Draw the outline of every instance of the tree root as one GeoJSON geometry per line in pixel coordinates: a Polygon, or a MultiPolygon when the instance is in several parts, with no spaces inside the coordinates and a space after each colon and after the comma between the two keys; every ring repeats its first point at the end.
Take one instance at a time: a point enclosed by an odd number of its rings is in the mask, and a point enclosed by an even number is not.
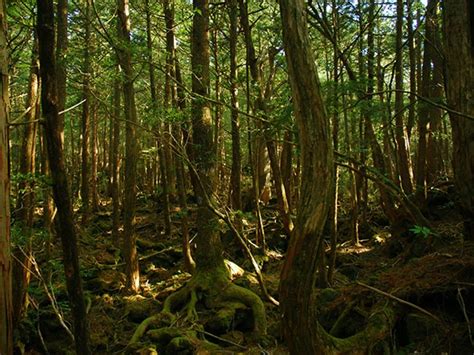
{"type": "Polygon", "coordinates": [[[231,301],[240,303],[251,309],[253,317],[253,331],[252,336],[255,340],[262,339],[267,333],[267,326],[264,302],[252,291],[242,287],[232,284],[226,274],[218,272],[213,274],[207,272],[195,273],[187,284],[173,294],[169,295],[165,301],[161,312],[146,319],[137,327],[128,345],[129,348],[134,346],[147,331],[152,324],[158,324],[161,326],[174,326],[178,320],[193,324],[198,320],[197,304],[202,303],[206,308],[215,309],[224,307],[225,303],[231,301]],[[176,314],[182,312],[182,319],[176,314]]]}

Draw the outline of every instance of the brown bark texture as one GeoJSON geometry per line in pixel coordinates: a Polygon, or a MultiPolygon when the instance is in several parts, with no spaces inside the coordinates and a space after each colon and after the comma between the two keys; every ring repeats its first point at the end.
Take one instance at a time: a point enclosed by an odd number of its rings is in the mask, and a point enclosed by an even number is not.
{"type": "Polygon", "coordinates": [[[450,111],[453,142],[453,164],[456,188],[458,192],[461,211],[464,218],[465,232],[465,238],[474,240],[474,113],[474,3],[470,0],[445,0],[444,5],[444,23],[447,95],[448,103],[451,109],[472,117],[468,118],[450,111]]]}
{"type": "Polygon", "coordinates": [[[58,215],[58,229],[62,244],[64,269],[68,294],[70,300],[74,324],[75,347],[78,354],[90,354],[88,329],[80,269],[77,241],[77,234],[74,224],[74,219],[65,167],[58,112],[57,87],[55,52],[54,11],[52,0],[38,0],[37,29],[39,44],[39,52],[41,71],[41,100],[44,122],[47,148],[52,178],[54,199],[57,207],[58,215]]]}
{"type": "Polygon", "coordinates": [[[138,292],[140,285],[138,255],[136,247],[135,221],[136,201],[136,178],[137,174],[136,170],[138,154],[138,146],[136,138],[136,129],[137,115],[135,103],[134,84],[134,75],[131,61],[129,4],[129,0],[118,0],[118,8],[119,26],[118,37],[120,42],[117,48],[119,62],[122,69],[123,77],[124,109],[124,117],[126,122],[125,176],[124,187],[123,218],[124,222],[123,243],[123,249],[126,266],[126,286],[129,291],[134,292],[138,292]]]}
{"type": "Polygon", "coordinates": [[[7,36],[6,10],[4,0],[0,0],[0,105],[0,353],[8,355],[13,354],[12,291],[11,266],[10,231],[10,200],[9,196],[10,192],[8,150],[8,133],[9,105],[9,86],[8,63],[7,36]]]}
{"type": "Polygon", "coordinates": [[[322,353],[323,347],[321,338],[315,318],[316,306],[314,291],[317,280],[317,267],[324,227],[330,203],[334,172],[332,147],[329,126],[329,121],[324,108],[317,71],[306,27],[306,8],[303,0],[281,0],[280,5],[283,28],[283,38],[297,124],[300,138],[302,163],[301,172],[301,195],[298,205],[298,211],[294,231],[290,240],[285,263],[281,274],[280,293],[280,301],[282,316],[283,334],[292,353],[322,353]]]}

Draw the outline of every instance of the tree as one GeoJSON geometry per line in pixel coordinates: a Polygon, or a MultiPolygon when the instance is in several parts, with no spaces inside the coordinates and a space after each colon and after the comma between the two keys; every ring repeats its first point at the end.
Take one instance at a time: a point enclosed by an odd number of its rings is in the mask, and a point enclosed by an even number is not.
{"type": "Polygon", "coordinates": [[[301,194],[294,231],[291,237],[281,276],[280,291],[280,306],[282,314],[283,334],[292,353],[321,353],[323,348],[321,337],[313,323],[316,312],[314,296],[314,290],[317,280],[317,260],[322,246],[321,241],[331,198],[333,179],[333,158],[328,119],[320,92],[320,86],[307,31],[304,0],[280,0],[284,45],[293,100],[300,139],[302,160],[301,194]]]}
{"type": "MultiPolygon", "coordinates": [[[[195,239],[196,247],[195,256],[196,268],[192,277],[184,287],[169,296],[164,303],[162,314],[170,315],[171,319],[176,318],[170,313],[181,308],[186,310],[188,320],[193,321],[197,314],[196,307],[197,303],[204,299],[205,304],[215,304],[219,305],[231,300],[244,304],[252,310],[254,321],[254,337],[259,338],[266,335],[266,318],[264,305],[260,298],[251,291],[231,283],[229,274],[224,262],[223,253],[219,231],[218,211],[215,203],[216,181],[216,159],[214,145],[210,104],[208,100],[210,82],[209,69],[209,0],[193,0],[193,21],[191,42],[192,94],[191,116],[193,133],[192,140],[192,150],[190,166],[195,176],[193,180],[193,187],[197,202],[197,235],[195,239]]],[[[146,329],[146,326],[139,326],[130,343],[136,342],[146,329]]]]}
{"type": "Polygon", "coordinates": [[[280,288],[280,306],[282,314],[283,335],[292,354],[337,354],[348,353],[359,354],[366,353],[374,340],[388,335],[391,318],[390,314],[374,314],[372,320],[378,318],[373,327],[369,322],[368,328],[348,339],[338,339],[328,335],[317,319],[317,296],[316,291],[318,258],[322,247],[323,230],[331,197],[334,171],[332,146],[329,129],[329,122],[320,92],[320,86],[307,31],[305,2],[301,0],[280,0],[284,47],[300,139],[302,160],[301,194],[295,226],[289,245],[281,275],[280,288]]]}
{"type": "Polygon", "coordinates": [[[473,28],[474,14],[474,4],[469,0],[445,0],[444,5],[444,23],[447,94],[448,104],[453,111],[449,111],[452,129],[453,149],[453,163],[455,182],[459,197],[460,209],[464,218],[465,234],[466,239],[474,240],[474,103],[473,99],[474,91],[474,32],[473,28]]]}
{"type": "Polygon", "coordinates": [[[35,171],[36,145],[37,124],[36,121],[39,114],[39,68],[38,47],[36,35],[33,42],[28,89],[28,93],[26,103],[26,124],[23,130],[23,137],[20,155],[20,165],[19,170],[22,180],[19,182],[17,203],[13,217],[21,231],[23,237],[21,241],[13,251],[14,258],[13,267],[13,278],[15,287],[13,291],[14,311],[14,323],[16,327],[23,314],[26,309],[27,301],[27,291],[30,279],[32,239],[33,233],[32,233],[35,203],[33,175],[35,171]]]}
{"type": "Polygon", "coordinates": [[[403,98],[403,55],[402,44],[404,9],[404,2],[401,0],[397,0],[396,42],[395,77],[396,84],[395,101],[395,134],[397,146],[397,170],[399,174],[403,191],[407,194],[411,194],[413,189],[411,178],[411,171],[409,153],[409,143],[406,136],[403,117],[404,117],[403,98]]]}
{"type": "Polygon", "coordinates": [[[91,195],[90,188],[90,156],[91,106],[91,66],[91,7],[90,0],[86,0],[86,5],[84,22],[85,22],[84,50],[83,73],[83,80],[82,84],[83,88],[83,98],[84,102],[82,108],[82,144],[81,157],[82,161],[81,176],[81,194],[82,204],[83,224],[87,224],[90,213],[90,199],[91,195]]]}
{"type": "Polygon", "coordinates": [[[63,260],[66,283],[74,321],[74,333],[76,350],[78,354],[90,354],[88,329],[85,304],[81,279],[77,241],[77,234],[74,223],[74,218],[66,173],[59,121],[59,113],[57,103],[57,77],[55,53],[54,10],[52,0],[37,0],[37,28],[39,47],[41,86],[41,102],[44,121],[47,150],[53,185],[53,193],[58,212],[58,227],[63,249],[63,260]]]}
{"type": "Polygon", "coordinates": [[[0,183],[0,353],[7,355],[13,354],[12,290],[11,267],[10,232],[10,184],[9,180],[8,139],[9,99],[8,51],[7,50],[7,30],[5,1],[0,0],[0,86],[0,183]]]}
{"type": "Polygon", "coordinates": [[[136,247],[135,225],[136,197],[136,170],[138,154],[138,149],[136,137],[136,131],[137,115],[135,102],[134,81],[134,74],[132,69],[131,52],[129,6],[129,0],[117,0],[119,21],[118,32],[119,43],[117,48],[118,60],[122,69],[123,77],[124,109],[124,113],[126,133],[126,137],[124,197],[123,207],[124,215],[123,249],[126,266],[126,286],[129,291],[138,292],[140,285],[138,258],[136,247]]]}
{"type": "Polygon", "coordinates": [[[240,124],[238,110],[238,99],[237,76],[237,54],[238,32],[238,25],[237,21],[238,17],[238,5],[237,0],[228,0],[228,9],[230,24],[229,32],[230,52],[230,71],[229,78],[230,82],[231,104],[232,108],[231,113],[232,139],[232,160],[231,183],[231,195],[232,207],[237,210],[242,210],[241,181],[241,157],[240,134],[240,124]]]}

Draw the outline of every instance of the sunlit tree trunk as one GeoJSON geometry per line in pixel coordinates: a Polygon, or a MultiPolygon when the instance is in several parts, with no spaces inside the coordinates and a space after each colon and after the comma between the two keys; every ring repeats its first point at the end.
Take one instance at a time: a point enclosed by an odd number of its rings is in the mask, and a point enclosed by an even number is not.
{"type": "Polygon", "coordinates": [[[0,353],[7,355],[13,354],[13,328],[12,313],[13,315],[12,296],[11,261],[10,238],[10,200],[9,163],[8,156],[9,146],[8,133],[9,105],[9,85],[8,66],[7,35],[6,10],[4,0],[0,0],[0,87],[0,197],[0,353]]]}
{"type": "Polygon", "coordinates": [[[118,0],[118,8],[119,28],[118,35],[120,42],[117,49],[119,62],[122,69],[123,77],[124,111],[126,134],[125,169],[123,212],[124,227],[123,236],[123,250],[126,266],[126,286],[129,291],[138,293],[140,285],[138,258],[136,243],[135,225],[136,199],[136,171],[138,156],[138,146],[136,136],[136,131],[137,115],[135,103],[134,82],[134,74],[132,69],[131,56],[131,52],[129,6],[129,0],[118,0]]]}
{"type": "Polygon", "coordinates": [[[37,30],[39,43],[39,52],[41,71],[41,100],[45,129],[46,142],[52,178],[54,197],[58,212],[58,228],[62,243],[63,255],[63,260],[67,290],[70,301],[74,323],[74,331],[76,351],[79,354],[90,354],[88,329],[82,284],[80,272],[76,230],[74,224],[72,205],[69,193],[69,188],[66,174],[61,135],[59,128],[59,118],[57,102],[57,86],[55,52],[54,11],[52,0],[38,0],[37,30]]]}
{"type": "Polygon", "coordinates": [[[461,211],[464,218],[465,234],[466,239],[474,240],[474,112],[474,26],[474,3],[470,0],[444,0],[444,23],[447,91],[448,106],[461,114],[450,112],[450,117],[452,129],[453,151],[453,163],[455,182],[458,192],[461,211]],[[461,115],[470,115],[470,119],[461,115]]]}

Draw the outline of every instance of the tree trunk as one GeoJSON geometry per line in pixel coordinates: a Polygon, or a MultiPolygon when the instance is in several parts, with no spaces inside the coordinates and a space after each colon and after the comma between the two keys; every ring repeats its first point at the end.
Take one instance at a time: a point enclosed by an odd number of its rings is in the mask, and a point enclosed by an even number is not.
{"type": "Polygon", "coordinates": [[[304,0],[280,0],[283,34],[283,40],[287,62],[289,79],[292,91],[297,123],[300,135],[302,164],[301,199],[298,206],[298,214],[281,276],[280,291],[280,304],[282,316],[283,335],[288,345],[291,354],[361,354],[368,353],[370,344],[390,334],[391,314],[372,314],[371,323],[376,319],[374,326],[347,339],[339,339],[329,336],[317,320],[317,300],[315,289],[317,278],[316,270],[322,243],[323,231],[333,184],[333,150],[330,137],[329,122],[324,109],[317,72],[306,26],[306,6],[304,0]]]}
{"type": "Polygon", "coordinates": [[[90,53],[91,49],[90,45],[91,39],[91,5],[90,0],[86,0],[85,19],[85,34],[84,43],[85,47],[84,51],[83,74],[83,100],[85,100],[82,107],[82,150],[81,157],[82,161],[81,168],[81,189],[82,211],[82,223],[86,225],[90,216],[90,142],[91,98],[92,98],[90,85],[91,75],[91,68],[90,53]]]}
{"type": "MultiPolygon", "coordinates": [[[[207,222],[198,224],[197,247],[195,255],[197,271],[223,268],[223,260],[221,243],[217,227],[218,223],[217,218],[207,207],[207,198],[211,199],[215,190],[216,178],[216,160],[214,144],[212,137],[212,123],[210,106],[208,101],[197,98],[192,100],[191,112],[193,132],[193,157],[198,180],[195,184],[194,189],[198,201],[197,220],[207,222]]],[[[209,68],[209,5],[208,0],[193,0],[194,14],[192,32],[191,62],[192,68],[192,89],[193,93],[206,98],[209,94],[210,81],[209,68]]]]}
{"type": "MultiPolygon", "coordinates": [[[[68,42],[67,24],[68,18],[68,0],[58,0],[57,7],[57,43],[56,52],[58,99],[58,108],[59,112],[65,111],[66,97],[66,82],[67,76],[66,61],[66,57],[68,42]]],[[[64,143],[64,128],[65,114],[59,114],[59,127],[61,134],[63,145],[64,143]]]]}
{"type": "Polygon", "coordinates": [[[281,275],[280,293],[283,333],[291,353],[298,354],[309,353],[313,354],[324,353],[321,336],[315,322],[316,308],[314,290],[317,280],[317,262],[322,244],[323,231],[331,198],[334,168],[329,123],[322,100],[317,72],[306,27],[305,5],[303,0],[281,0],[280,5],[282,21],[284,46],[287,60],[288,70],[301,146],[302,166],[301,198],[298,205],[298,214],[281,275]]]}
{"type": "Polygon", "coordinates": [[[98,106],[96,102],[92,106],[91,123],[91,128],[90,151],[91,155],[90,160],[91,163],[90,168],[90,177],[91,205],[91,212],[97,212],[99,208],[99,201],[98,178],[98,162],[99,158],[98,143],[98,106]]]}
{"type": "Polygon", "coordinates": [[[7,35],[6,8],[4,0],[0,0],[0,79],[0,169],[0,353],[7,355],[13,355],[13,324],[12,317],[13,313],[12,296],[12,287],[10,237],[10,193],[9,170],[9,141],[8,136],[9,102],[9,85],[8,66],[7,35]]]}
{"type": "Polygon", "coordinates": [[[474,119],[474,103],[473,99],[474,91],[474,3],[470,0],[444,0],[444,22],[447,93],[448,104],[452,109],[460,113],[472,116],[468,118],[456,113],[450,112],[453,142],[453,163],[455,182],[458,192],[461,211],[464,218],[465,234],[466,239],[473,240],[474,236],[474,119]]]}
{"type": "Polygon", "coordinates": [[[413,189],[411,167],[409,152],[409,143],[406,135],[403,117],[404,117],[403,92],[403,48],[402,44],[403,28],[403,17],[404,13],[403,8],[404,0],[397,0],[396,42],[395,78],[396,83],[395,104],[395,133],[397,145],[397,153],[398,171],[400,176],[402,189],[407,194],[411,194],[413,189]]]}
{"type": "MultiPolygon", "coordinates": [[[[274,58],[277,52],[271,51],[269,55],[270,71],[270,76],[266,85],[263,79],[262,71],[257,62],[251,31],[251,27],[249,23],[248,12],[246,5],[243,0],[239,0],[241,23],[245,38],[247,50],[247,61],[253,81],[256,83],[257,91],[254,107],[255,111],[267,114],[267,107],[266,102],[271,95],[272,89],[272,83],[275,72],[274,63],[274,58]]],[[[279,213],[286,233],[289,237],[293,228],[293,223],[291,219],[289,207],[285,189],[282,179],[280,167],[278,160],[275,140],[271,133],[271,128],[268,122],[264,122],[261,126],[267,150],[273,177],[274,184],[277,196],[277,204],[279,213]]],[[[260,171],[262,156],[259,152],[259,137],[257,137],[256,149],[254,153],[257,158],[256,171],[260,171]]],[[[258,173],[258,182],[260,186],[262,175],[258,173]]]]}
{"type": "MultiPolygon", "coordinates": [[[[429,131],[429,124],[431,120],[431,115],[432,111],[426,103],[420,103],[418,113],[418,133],[419,137],[418,142],[417,157],[416,172],[417,198],[423,206],[426,199],[427,189],[427,154],[429,131]]],[[[434,42],[434,38],[436,11],[438,0],[429,0],[426,8],[424,46],[422,73],[420,91],[422,97],[430,98],[432,93],[431,86],[433,82],[432,78],[433,56],[436,49],[433,46],[434,42]]]]}
{"type": "Polygon", "coordinates": [[[136,200],[136,169],[138,157],[138,146],[136,138],[136,131],[137,115],[135,101],[134,85],[133,83],[134,77],[131,60],[130,22],[129,15],[129,0],[118,0],[118,9],[119,27],[118,36],[120,43],[117,49],[119,62],[122,69],[123,77],[124,105],[124,117],[126,121],[126,139],[124,197],[123,208],[124,219],[123,246],[123,250],[126,266],[126,288],[132,292],[138,292],[140,285],[138,258],[136,246],[135,222],[136,200]]]}
{"type": "Polygon", "coordinates": [[[113,124],[112,131],[113,129],[111,154],[112,176],[111,186],[112,208],[112,237],[115,245],[120,245],[119,241],[120,235],[119,231],[120,223],[120,195],[119,190],[120,168],[120,155],[119,151],[120,145],[120,139],[121,95],[121,88],[119,74],[119,67],[117,64],[116,76],[114,80],[113,109],[114,109],[113,116],[113,124]]]}
{"type": "Polygon", "coordinates": [[[27,291],[30,279],[31,257],[31,241],[33,224],[35,195],[34,194],[34,181],[32,177],[35,171],[35,164],[37,125],[36,124],[39,94],[39,66],[37,38],[35,36],[33,45],[26,108],[28,112],[26,116],[26,122],[30,122],[24,127],[21,151],[19,172],[25,179],[19,183],[18,190],[19,192],[14,217],[15,221],[19,226],[23,235],[25,243],[22,243],[15,248],[13,252],[14,257],[13,264],[13,280],[15,287],[13,290],[13,299],[14,311],[13,318],[15,328],[22,318],[27,306],[27,291]]]}
{"type": "Polygon", "coordinates": [[[37,30],[39,42],[39,52],[41,71],[41,101],[45,126],[46,141],[53,185],[54,197],[58,211],[58,226],[63,248],[63,259],[67,290],[69,295],[74,323],[74,331],[76,350],[78,354],[90,354],[89,343],[89,338],[85,305],[80,272],[76,230],[74,224],[72,205],[69,194],[69,188],[66,175],[61,136],[59,129],[59,117],[57,103],[57,89],[56,66],[54,53],[55,41],[53,0],[39,0],[37,3],[38,7],[37,30]]]}

